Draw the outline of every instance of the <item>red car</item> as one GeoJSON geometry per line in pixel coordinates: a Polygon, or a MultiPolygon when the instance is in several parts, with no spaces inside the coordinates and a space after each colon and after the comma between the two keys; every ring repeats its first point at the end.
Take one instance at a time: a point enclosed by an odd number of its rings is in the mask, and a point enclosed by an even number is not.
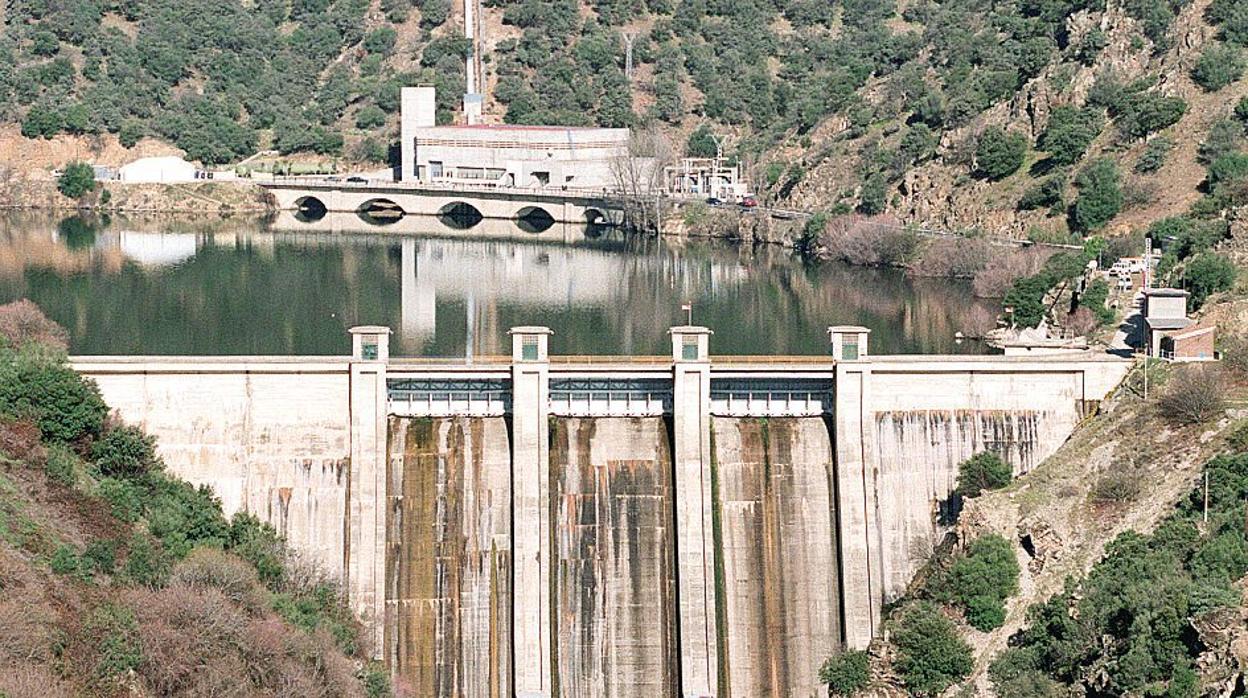
{"type": "Polygon", "coordinates": [[[740,206],[744,208],[753,208],[758,206],[757,200],[753,197],[748,195],[743,197],[740,201],[740,206]]]}

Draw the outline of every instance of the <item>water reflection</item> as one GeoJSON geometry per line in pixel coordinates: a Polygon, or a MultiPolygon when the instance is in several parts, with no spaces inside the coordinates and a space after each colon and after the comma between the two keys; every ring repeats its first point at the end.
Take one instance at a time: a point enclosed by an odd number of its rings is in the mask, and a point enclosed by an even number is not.
{"type": "Polygon", "coordinates": [[[71,351],[83,354],[344,354],[348,346],[345,329],[354,324],[385,324],[395,328],[395,354],[461,356],[505,353],[508,327],[529,323],[551,326],[553,353],[608,354],[659,354],[668,352],[667,327],[683,322],[680,303],[693,300],[695,322],[715,329],[711,351],[720,354],[826,354],[826,327],[835,323],[870,326],[875,353],[979,351],[979,343],[955,344],[954,335],[989,310],[971,299],[967,286],[940,281],[910,280],[898,273],[829,265],[808,269],[782,249],[683,244],[626,237],[616,231],[594,231],[596,238],[559,229],[558,240],[537,239],[523,229],[499,230],[506,239],[280,232],[280,222],[234,219],[209,222],[170,219],[54,220],[29,215],[0,217],[0,301],[29,297],[71,332],[71,351]]]}

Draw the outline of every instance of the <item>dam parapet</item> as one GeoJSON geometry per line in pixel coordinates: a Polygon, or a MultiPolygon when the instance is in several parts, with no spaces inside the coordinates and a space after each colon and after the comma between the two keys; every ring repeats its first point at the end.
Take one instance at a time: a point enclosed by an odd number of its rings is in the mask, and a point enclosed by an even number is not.
{"type": "Polygon", "coordinates": [[[213,488],[228,514],[245,510],[269,522],[292,544],[339,579],[374,641],[373,652],[422,695],[520,696],[635,695],[639,685],[661,696],[822,695],[815,671],[828,653],[865,646],[879,629],[880,609],[902,592],[941,529],[937,514],[954,487],[958,462],[982,450],[997,451],[1021,474],[1054,452],[1127,372],[1131,362],[1093,353],[1035,357],[971,356],[873,356],[865,327],[831,327],[829,356],[716,357],[710,328],[682,326],[671,328],[672,354],[652,357],[550,356],[546,327],[514,327],[511,355],[464,360],[390,357],[388,327],[355,327],[348,357],[73,357],[72,366],[95,381],[122,418],[154,434],[167,466],[185,480],[213,488]]]}

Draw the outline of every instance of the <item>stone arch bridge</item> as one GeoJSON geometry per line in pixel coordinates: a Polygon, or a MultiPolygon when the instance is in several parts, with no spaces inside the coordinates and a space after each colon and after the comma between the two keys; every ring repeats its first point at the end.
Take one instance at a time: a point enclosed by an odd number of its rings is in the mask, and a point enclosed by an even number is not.
{"type": "Polygon", "coordinates": [[[511,220],[530,225],[538,233],[556,223],[574,223],[612,225],[622,223],[622,203],[604,192],[566,191],[540,191],[520,188],[411,186],[407,184],[383,182],[333,182],[321,180],[281,180],[260,184],[273,195],[279,210],[299,212],[313,221],[329,213],[351,213],[391,220],[410,215],[436,216],[454,221],[465,230],[484,220],[511,220]]]}

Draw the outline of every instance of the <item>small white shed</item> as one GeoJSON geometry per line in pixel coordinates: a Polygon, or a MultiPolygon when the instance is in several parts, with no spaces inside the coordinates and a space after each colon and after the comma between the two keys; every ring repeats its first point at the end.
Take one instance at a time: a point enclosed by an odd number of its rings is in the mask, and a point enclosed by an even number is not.
{"type": "Polygon", "coordinates": [[[120,168],[119,173],[119,179],[124,182],[151,183],[190,182],[196,179],[197,168],[193,164],[175,156],[141,158],[120,168]]]}

